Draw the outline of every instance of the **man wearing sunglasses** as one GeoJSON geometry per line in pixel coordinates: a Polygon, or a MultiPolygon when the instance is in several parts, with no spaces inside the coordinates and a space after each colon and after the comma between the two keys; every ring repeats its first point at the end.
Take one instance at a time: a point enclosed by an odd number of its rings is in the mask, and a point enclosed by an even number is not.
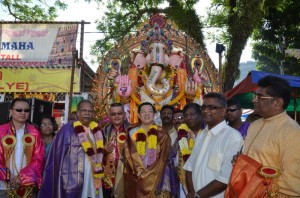
{"type": "Polygon", "coordinates": [[[300,127],[295,120],[288,116],[285,110],[290,102],[291,92],[289,83],[284,79],[273,76],[267,76],[259,80],[257,89],[254,93],[254,96],[252,101],[254,105],[254,112],[259,114],[262,118],[257,120],[250,125],[245,142],[243,153],[259,162],[264,166],[273,167],[276,171],[273,175],[278,177],[275,181],[279,188],[278,197],[300,197],[300,173],[299,169],[300,159],[300,127]]]}
{"type": "Polygon", "coordinates": [[[228,123],[228,125],[237,130],[240,132],[243,138],[244,140],[247,134],[247,131],[250,125],[248,122],[243,122],[241,118],[242,114],[242,111],[240,101],[234,98],[227,100],[227,108],[226,119],[228,123]]]}
{"type": "Polygon", "coordinates": [[[40,133],[36,127],[28,123],[27,121],[30,115],[30,103],[24,98],[16,98],[11,102],[9,107],[11,118],[10,122],[0,126],[0,193],[0,198],[15,197],[25,197],[24,194],[26,194],[30,197],[33,196],[33,192],[41,186],[42,180],[42,172],[44,165],[45,151],[40,133]]]}
{"type": "Polygon", "coordinates": [[[195,145],[191,155],[185,164],[184,168],[188,171],[186,173],[188,192],[187,198],[202,197],[214,197],[223,198],[226,187],[229,180],[232,168],[231,159],[240,149],[243,144],[243,140],[239,132],[226,124],[225,120],[226,110],[226,101],[223,95],[216,93],[209,93],[204,96],[204,100],[201,109],[202,115],[206,125],[205,129],[200,133],[197,136],[195,140],[195,145]]]}
{"type": "Polygon", "coordinates": [[[177,131],[180,125],[184,123],[184,119],[183,112],[182,110],[176,110],[173,115],[173,125],[176,130],[177,131]]]}
{"type": "Polygon", "coordinates": [[[124,107],[121,103],[114,103],[110,105],[109,113],[109,117],[111,122],[103,128],[104,139],[105,147],[104,146],[105,154],[104,161],[105,169],[103,181],[103,192],[104,198],[115,197],[119,197],[124,195],[124,189],[122,188],[123,184],[123,169],[122,154],[124,146],[126,134],[126,130],[129,125],[126,119],[126,115],[124,107]]]}

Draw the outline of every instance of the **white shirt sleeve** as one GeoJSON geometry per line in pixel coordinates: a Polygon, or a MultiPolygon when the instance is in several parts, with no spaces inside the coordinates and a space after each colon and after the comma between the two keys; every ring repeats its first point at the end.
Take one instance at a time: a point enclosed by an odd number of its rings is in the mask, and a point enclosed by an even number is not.
{"type": "Polygon", "coordinates": [[[239,133],[237,134],[233,132],[230,138],[230,140],[231,140],[229,144],[226,144],[226,146],[224,150],[224,154],[223,161],[221,166],[220,173],[215,179],[225,184],[228,184],[229,180],[232,170],[233,166],[231,162],[233,158],[233,156],[237,154],[237,153],[241,148],[243,144],[243,140],[239,133]]]}

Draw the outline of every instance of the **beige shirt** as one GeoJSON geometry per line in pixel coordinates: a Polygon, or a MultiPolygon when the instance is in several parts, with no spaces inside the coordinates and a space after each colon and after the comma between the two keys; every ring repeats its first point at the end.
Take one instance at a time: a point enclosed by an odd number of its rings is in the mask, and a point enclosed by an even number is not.
{"type": "Polygon", "coordinates": [[[269,166],[277,168],[281,170],[282,174],[279,178],[278,182],[279,188],[279,192],[282,193],[279,197],[283,197],[300,196],[300,127],[293,119],[288,116],[286,112],[282,113],[267,119],[260,119],[251,124],[248,130],[248,133],[245,140],[244,153],[261,163],[265,166],[269,166]]]}

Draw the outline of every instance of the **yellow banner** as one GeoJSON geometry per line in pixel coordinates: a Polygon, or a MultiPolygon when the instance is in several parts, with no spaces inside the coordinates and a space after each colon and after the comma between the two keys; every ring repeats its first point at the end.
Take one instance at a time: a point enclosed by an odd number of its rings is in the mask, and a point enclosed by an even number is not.
{"type": "MultiPolygon", "coordinates": [[[[0,68],[0,92],[44,92],[49,93],[47,92],[53,93],[70,92],[71,74],[71,69],[57,69],[35,68],[20,69],[10,68],[0,68]]],[[[79,92],[79,69],[75,69],[74,77],[73,92],[79,92]]]]}
{"type": "Polygon", "coordinates": [[[18,93],[20,94],[14,94],[14,98],[34,98],[46,101],[49,101],[54,102],[56,98],[55,99],[56,95],[56,94],[51,93],[49,94],[45,94],[47,93],[42,94],[26,93],[28,94],[24,93],[26,94],[22,93],[18,93]]]}

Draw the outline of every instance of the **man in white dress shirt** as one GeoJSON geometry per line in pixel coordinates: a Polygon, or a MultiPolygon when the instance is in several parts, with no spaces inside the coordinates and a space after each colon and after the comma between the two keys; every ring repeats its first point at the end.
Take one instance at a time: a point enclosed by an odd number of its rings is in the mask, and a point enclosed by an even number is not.
{"type": "Polygon", "coordinates": [[[188,193],[187,198],[196,197],[224,197],[224,190],[226,189],[230,176],[232,168],[231,159],[239,151],[243,144],[243,139],[239,132],[227,125],[225,121],[226,109],[226,100],[220,93],[209,93],[204,96],[203,106],[201,107],[203,119],[206,123],[206,127],[201,133],[197,135],[192,153],[185,165],[184,168],[187,172],[186,177],[187,181],[188,193]]]}

